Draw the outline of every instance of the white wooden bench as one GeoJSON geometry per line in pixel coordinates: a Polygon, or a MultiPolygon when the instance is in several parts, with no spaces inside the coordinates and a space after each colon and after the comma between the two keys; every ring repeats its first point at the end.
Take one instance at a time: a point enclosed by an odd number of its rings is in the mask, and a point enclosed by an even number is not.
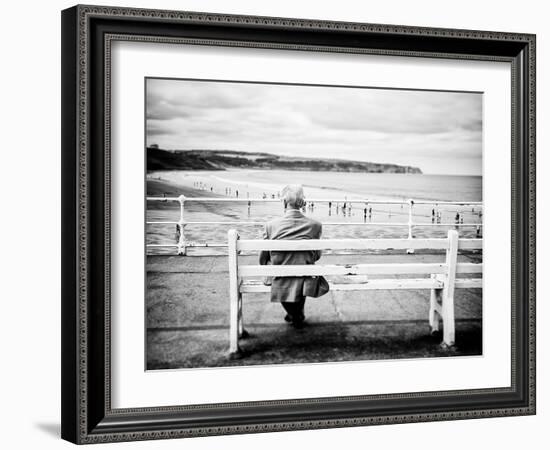
{"type": "Polygon", "coordinates": [[[330,283],[330,291],[431,289],[428,320],[432,333],[439,330],[440,317],[443,324],[443,346],[450,347],[455,343],[454,294],[455,288],[482,288],[482,278],[457,278],[456,274],[482,274],[482,263],[457,263],[458,250],[482,249],[482,239],[458,239],[458,231],[450,230],[446,239],[373,239],[299,240],[241,240],[236,230],[228,230],[229,289],[230,287],[230,355],[239,355],[239,338],[246,334],[243,322],[243,293],[269,292],[271,287],[250,278],[273,276],[326,276],[343,275],[347,276],[390,275],[407,275],[407,278],[378,278],[350,284],[340,284],[330,283]],[[445,261],[440,263],[402,263],[335,265],[239,265],[238,256],[241,251],[254,251],[353,250],[391,249],[400,250],[421,249],[446,250],[445,261]]]}

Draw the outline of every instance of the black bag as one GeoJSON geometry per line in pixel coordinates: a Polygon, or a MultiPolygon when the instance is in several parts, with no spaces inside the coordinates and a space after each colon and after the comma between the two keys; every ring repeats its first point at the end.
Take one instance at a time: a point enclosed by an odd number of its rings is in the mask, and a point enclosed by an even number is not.
{"type": "Polygon", "coordinates": [[[303,296],[316,298],[321,296],[329,292],[329,285],[326,279],[322,276],[313,276],[309,277],[305,277],[303,285],[303,296]]]}

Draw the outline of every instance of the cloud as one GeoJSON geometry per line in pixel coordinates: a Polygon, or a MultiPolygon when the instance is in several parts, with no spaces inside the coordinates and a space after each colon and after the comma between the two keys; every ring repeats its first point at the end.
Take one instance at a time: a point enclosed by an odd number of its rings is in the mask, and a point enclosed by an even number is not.
{"type": "Polygon", "coordinates": [[[479,123],[481,118],[477,117],[477,113],[481,114],[480,103],[478,95],[419,91],[374,90],[370,89],[352,93],[348,92],[333,99],[325,104],[325,108],[318,107],[311,110],[310,114],[313,120],[326,127],[345,130],[367,130],[393,134],[408,133],[427,135],[445,132],[455,129],[470,129],[472,125],[479,123]]]}
{"type": "Polygon", "coordinates": [[[220,84],[210,83],[198,86],[197,83],[185,82],[174,80],[166,80],[150,79],[147,83],[147,117],[158,120],[168,120],[179,117],[186,117],[210,113],[221,110],[226,112],[245,107],[258,103],[249,93],[245,85],[232,85],[230,89],[224,87],[225,83],[220,84]]]}
{"type": "Polygon", "coordinates": [[[481,173],[482,139],[482,94],[466,93],[307,86],[149,79],[147,83],[147,143],[157,143],[161,148],[181,149],[194,148],[263,151],[279,154],[342,158],[413,165],[419,166],[426,171],[442,173],[481,173]]]}

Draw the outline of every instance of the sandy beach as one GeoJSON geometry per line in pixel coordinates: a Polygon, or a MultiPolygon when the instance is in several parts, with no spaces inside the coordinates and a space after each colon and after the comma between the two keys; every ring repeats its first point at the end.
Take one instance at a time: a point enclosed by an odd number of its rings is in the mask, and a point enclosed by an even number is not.
{"type": "Polygon", "coordinates": [[[160,170],[148,172],[148,179],[161,179],[173,184],[201,189],[227,196],[240,196],[240,198],[259,198],[276,196],[284,185],[290,183],[302,184],[309,198],[336,198],[352,200],[377,199],[382,200],[406,200],[412,197],[417,200],[442,201],[482,201],[482,178],[478,176],[434,175],[382,173],[334,172],[296,170],[240,169],[232,168],[224,170],[160,170]]]}

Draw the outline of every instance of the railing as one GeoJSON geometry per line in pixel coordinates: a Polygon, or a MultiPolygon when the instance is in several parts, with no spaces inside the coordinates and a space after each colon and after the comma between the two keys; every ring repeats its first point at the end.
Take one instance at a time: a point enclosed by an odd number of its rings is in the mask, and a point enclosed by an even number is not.
{"type": "MultiPolygon", "coordinates": [[[[199,247],[218,248],[227,248],[227,243],[223,242],[204,243],[204,244],[186,241],[184,231],[187,226],[203,225],[222,225],[261,226],[266,223],[262,221],[185,221],[185,205],[192,202],[209,203],[227,202],[232,203],[246,203],[250,209],[251,203],[282,203],[282,199],[268,198],[246,198],[188,197],[181,195],[177,197],[147,197],[147,201],[162,202],[178,202],[180,214],[178,221],[147,221],[146,225],[175,225],[177,229],[177,243],[169,244],[146,244],[147,248],[177,248],[177,255],[187,255],[187,248],[199,247]]],[[[413,210],[415,205],[435,205],[472,206],[483,207],[483,202],[459,201],[417,201],[411,198],[406,201],[392,200],[344,199],[314,198],[306,200],[308,204],[328,203],[329,212],[334,204],[337,211],[343,205],[350,205],[350,211],[352,204],[361,204],[365,212],[370,205],[408,205],[408,222],[351,222],[347,221],[333,222],[323,222],[323,226],[362,226],[407,227],[409,240],[413,240],[413,227],[475,227],[480,234],[482,223],[463,223],[459,222],[449,223],[434,222],[430,223],[413,222],[413,210]]],[[[412,253],[415,248],[411,247],[408,251],[412,253]]]]}

